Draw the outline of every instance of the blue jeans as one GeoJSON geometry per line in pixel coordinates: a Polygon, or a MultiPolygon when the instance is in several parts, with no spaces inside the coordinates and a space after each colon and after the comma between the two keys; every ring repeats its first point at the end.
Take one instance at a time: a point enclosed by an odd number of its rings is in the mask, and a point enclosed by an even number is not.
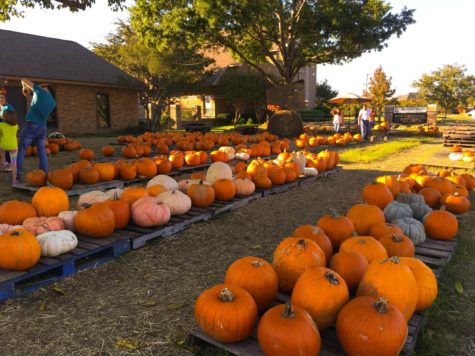
{"type": "Polygon", "coordinates": [[[40,164],[39,168],[48,173],[48,163],[45,146],[46,135],[47,131],[46,127],[32,122],[26,121],[24,126],[21,131],[20,136],[20,142],[18,151],[17,166],[17,177],[21,179],[23,164],[27,149],[32,143],[37,146],[38,155],[40,164]]]}
{"type": "Polygon", "coordinates": [[[369,138],[371,130],[371,124],[369,120],[361,120],[361,133],[362,137],[366,140],[369,140],[369,138]]]}
{"type": "Polygon", "coordinates": [[[340,128],[340,124],[339,123],[335,123],[333,124],[334,126],[334,132],[338,133],[340,128]]]}

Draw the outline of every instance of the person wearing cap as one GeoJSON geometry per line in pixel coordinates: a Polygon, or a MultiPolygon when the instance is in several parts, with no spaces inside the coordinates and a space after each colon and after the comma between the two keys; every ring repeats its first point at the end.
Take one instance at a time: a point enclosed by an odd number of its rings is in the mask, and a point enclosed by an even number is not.
{"type": "Polygon", "coordinates": [[[56,103],[52,95],[46,87],[34,83],[27,79],[22,79],[23,94],[26,96],[32,95],[31,103],[27,113],[25,123],[20,134],[20,142],[18,150],[17,167],[17,182],[21,179],[23,164],[27,149],[32,143],[37,146],[39,161],[39,168],[48,174],[48,162],[46,152],[45,144],[47,132],[47,121],[49,116],[56,106],[56,103]]]}

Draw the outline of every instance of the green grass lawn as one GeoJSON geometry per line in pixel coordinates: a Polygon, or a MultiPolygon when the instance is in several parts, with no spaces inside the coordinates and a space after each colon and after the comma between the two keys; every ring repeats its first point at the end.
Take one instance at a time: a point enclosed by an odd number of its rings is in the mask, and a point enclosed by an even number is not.
{"type": "Polygon", "coordinates": [[[340,153],[340,160],[349,163],[365,163],[383,159],[392,154],[415,147],[423,143],[431,142],[434,139],[428,138],[409,138],[405,139],[383,143],[374,144],[366,147],[349,149],[340,153]]]}

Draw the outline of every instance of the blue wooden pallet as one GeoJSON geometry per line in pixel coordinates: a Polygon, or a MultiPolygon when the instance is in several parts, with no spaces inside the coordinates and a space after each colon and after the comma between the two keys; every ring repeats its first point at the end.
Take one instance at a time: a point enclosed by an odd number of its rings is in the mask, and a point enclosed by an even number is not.
{"type": "Polygon", "coordinates": [[[130,243],[128,238],[115,233],[112,235],[102,239],[95,239],[78,235],[78,246],[72,251],[54,258],[42,257],[37,265],[26,271],[12,271],[0,269],[0,301],[12,298],[16,298],[30,293],[38,289],[54,283],[59,280],[84,270],[94,267],[117,257],[130,250],[130,243]]]}

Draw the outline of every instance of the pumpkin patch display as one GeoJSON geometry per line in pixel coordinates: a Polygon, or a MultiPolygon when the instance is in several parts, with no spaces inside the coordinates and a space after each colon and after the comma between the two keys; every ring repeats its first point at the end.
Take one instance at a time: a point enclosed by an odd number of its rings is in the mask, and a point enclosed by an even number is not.
{"type": "Polygon", "coordinates": [[[14,229],[3,233],[5,234],[0,235],[0,268],[10,270],[15,270],[20,271],[29,269],[36,265],[41,256],[41,250],[39,242],[35,239],[37,238],[25,229],[14,229]]]}
{"type": "Polygon", "coordinates": [[[413,273],[409,267],[401,263],[398,257],[394,256],[382,261],[376,261],[370,264],[359,285],[356,296],[365,296],[382,297],[386,298],[401,311],[405,318],[409,320],[416,309],[417,301],[417,283],[413,273]]]}
{"type": "Polygon", "coordinates": [[[273,307],[264,314],[259,322],[257,333],[259,344],[264,354],[276,356],[301,355],[318,355],[321,347],[321,339],[318,329],[311,317],[306,310],[288,303],[273,307]]]}
{"type": "Polygon", "coordinates": [[[38,216],[35,208],[31,204],[24,202],[16,200],[12,200],[4,203],[0,205],[0,224],[21,225],[25,219],[38,216]]]}
{"type": "Polygon", "coordinates": [[[349,301],[349,292],[345,280],[335,272],[329,269],[321,267],[314,267],[302,273],[296,283],[291,296],[291,303],[296,306],[300,306],[308,312],[315,322],[320,331],[324,330],[333,325],[337,318],[339,311],[349,301]]]}
{"type": "Polygon", "coordinates": [[[279,288],[283,293],[291,294],[295,284],[303,272],[313,267],[321,266],[322,267],[326,266],[325,254],[318,245],[318,244],[309,239],[291,237],[287,237],[280,243],[274,252],[273,257],[273,266],[279,278],[279,288]]]}
{"type": "Polygon", "coordinates": [[[74,223],[76,232],[94,238],[102,238],[111,235],[114,231],[116,226],[115,221],[115,216],[113,210],[104,201],[99,203],[96,203],[77,212],[74,223]]]}
{"type": "Polygon", "coordinates": [[[239,259],[232,263],[228,268],[225,275],[224,283],[238,286],[249,292],[256,302],[259,314],[265,312],[272,304],[274,302],[277,295],[279,282],[276,272],[270,263],[258,257],[248,256],[239,259]]]}
{"type": "Polygon", "coordinates": [[[195,320],[202,330],[215,339],[224,342],[229,343],[241,341],[250,336],[254,329],[257,317],[257,306],[252,296],[246,291],[238,286],[226,284],[221,284],[213,287],[201,293],[196,301],[194,310],[195,320]]]}
{"type": "Polygon", "coordinates": [[[36,238],[40,244],[41,250],[41,255],[47,257],[55,257],[60,255],[71,251],[75,249],[78,243],[76,235],[72,232],[68,230],[61,230],[57,231],[51,231],[40,234],[36,238]]]}
{"type": "Polygon", "coordinates": [[[44,216],[48,217],[53,216],[57,216],[60,212],[69,210],[69,199],[66,193],[62,189],[54,187],[42,187],[37,191],[36,191],[32,198],[32,204],[36,211],[38,216],[44,216]]]}
{"type": "Polygon", "coordinates": [[[379,298],[368,296],[354,298],[342,308],[338,316],[336,324],[336,330],[339,341],[345,352],[349,355],[369,356],[378,355],[398,355],[404,345],[408,332],[408,328],[406,320],[403,315],[396,306],[389,302],[387,298],[379,298]]]}

